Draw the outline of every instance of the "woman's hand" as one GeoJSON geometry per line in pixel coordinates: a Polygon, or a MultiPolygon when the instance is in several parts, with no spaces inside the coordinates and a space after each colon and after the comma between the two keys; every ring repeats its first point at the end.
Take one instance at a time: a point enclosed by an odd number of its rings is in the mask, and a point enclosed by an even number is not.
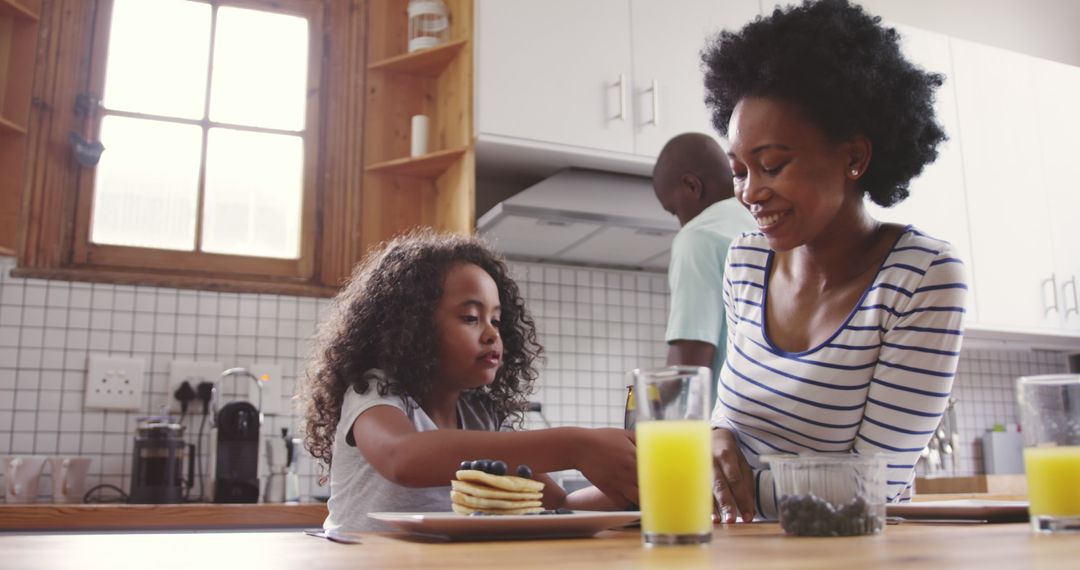
{"type": "Polygon", "coordinates": [[[614,498],[621,498],[638,505],[638,494],[636,460],[636,447],[633,431],[612,428],[594,429],[586,429],[582,428],[577,449],[575,465],[588,480],[604,494],[614,498]]]}
{"type": "Polygon", "coordinates": [[[730,430],[722,428],[713,428],[712,433],[712,451],[714,466],[714,497],[721,523],[736,522],[737,513],[745,523],[752,521],[755,515],[753,472],[738,446],[734,435],[730,430]]]}

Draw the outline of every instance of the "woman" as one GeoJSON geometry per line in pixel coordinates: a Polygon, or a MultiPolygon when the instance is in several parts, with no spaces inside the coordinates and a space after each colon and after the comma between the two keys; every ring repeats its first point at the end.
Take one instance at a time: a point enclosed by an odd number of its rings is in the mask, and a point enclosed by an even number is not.
{"type": "Polygon", "coordinates": [[[909,491],[916,460],[935,429],[950,393],[960,348],[966,289],[963,266],[947,243],[922,234],[916,228],[878,222],[864,208],[864,196],[885,207],[905,199],[909,181],[937,157],[936,146],[946,138],[933,113],[933,95],[943,78],[914,67],[900,52],[897,33],[846,0],[822,0],[775,11],[735,32],[721,32],[704,51],[707,96],[716,129],[729,138],[736,197],[756,219],[759,229],[734,241],[727,258],[724,295],[731,334],[713,416],[713,449],[717,475],[715,495],[724,522],[776,516],[772,476],[760,456],[776,453],[849,452],[864,454],[888,453],[888,499],[901,500],[909,491]]]}

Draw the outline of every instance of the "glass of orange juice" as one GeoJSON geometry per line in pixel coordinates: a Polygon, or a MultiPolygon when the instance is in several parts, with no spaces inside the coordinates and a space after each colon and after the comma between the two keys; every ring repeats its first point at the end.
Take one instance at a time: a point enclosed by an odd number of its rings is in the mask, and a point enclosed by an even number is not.
{"type": "Polygon", "coordinates": [[[1034,531],[1043,533],[1080,532],[1080,433],[1080,375],[1043,375],[1022,377],[1017,382],[1017,395],[1020,409],[1022,430],[1025,442],[1024,457],[1028,486],[1030,520],[1034,531]]]}
{"type": "Polygon", "coordinates": [[[699,544],[711,541],[713,501],[711,492],[713,478],[709,418],[711,374],[708,368],[678,366],[651,370],[636,369],[630,372],[633,380],[635,398],[637,462],[643,544],[650,545],[699,544]]]}

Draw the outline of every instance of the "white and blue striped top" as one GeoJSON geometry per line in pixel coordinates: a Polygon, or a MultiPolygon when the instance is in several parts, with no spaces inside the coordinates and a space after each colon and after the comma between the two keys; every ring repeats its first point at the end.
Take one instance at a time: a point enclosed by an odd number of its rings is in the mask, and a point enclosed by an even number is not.
{"type": "Polygon", "coordinates": [[[747,460],[754,469],[757,513],[775,519],[775,490],[770,473],[759,457],[767,454],[822,452],[888,453],[888,500],[904,500],[909,494],[916,461],[939,422],[952,387],[962,338],[962,322],[967,291],[963,262],[954,256],[950,244],[930,237],[908,226],[887,255],[875,278],[843,325],[819,346],[795,354],[773,345],[764,327],[769,277],[774,254],[762,233],[747,233],[732,243],[726,262],[724,296],[729,322],[728,352],[717,387],[718,397],[711,424],[732,429],[747,460]]]}

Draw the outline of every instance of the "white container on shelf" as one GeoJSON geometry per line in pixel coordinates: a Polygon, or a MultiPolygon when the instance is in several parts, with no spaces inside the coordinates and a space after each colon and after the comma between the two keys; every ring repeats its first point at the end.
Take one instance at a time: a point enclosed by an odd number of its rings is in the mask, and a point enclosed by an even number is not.
{"type": "Polygon", "coordinates": [[[409,34],[408,51],[412,52],[437,46],[446,42],[449,28],[449,17],[447,8],[442,0],[410,0],[407,9],[408,16],[409,34]]]}

